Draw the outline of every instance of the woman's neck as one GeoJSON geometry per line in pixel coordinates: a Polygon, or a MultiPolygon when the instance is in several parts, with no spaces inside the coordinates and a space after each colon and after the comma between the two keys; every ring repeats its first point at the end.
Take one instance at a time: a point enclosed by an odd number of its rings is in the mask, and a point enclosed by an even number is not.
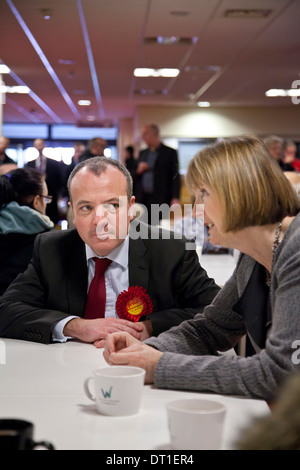
{"type": "Polygon", "coordinates": [[[278,223],[269,225],[248,227],[236,233],[237,236],[235,240],[236,242],[234,247],[240,251],[249,255],[262,265],[271,273],[273,254],[273,245],[276,244],[276,238],[278,238],[278,242],[280,243],[284,236],[284,235],[294,218],[295,217],[287,217],[283,219],[280,231],[278,223]]]}

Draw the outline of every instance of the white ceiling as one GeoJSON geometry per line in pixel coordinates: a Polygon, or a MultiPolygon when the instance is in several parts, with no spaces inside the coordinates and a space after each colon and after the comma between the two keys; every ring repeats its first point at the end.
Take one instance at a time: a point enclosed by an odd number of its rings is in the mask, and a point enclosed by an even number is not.
{"type": "Polygon", "coordinates": [[[12,69],[12,75],[2,75],[6,85],[26,84],[31,90],[31,95],[7,94],[2,116],[4,122],[64,123],[100,125],[117,125],[120,118],[134,117],[138,106],[144,105],[196,107],[197,100],[210,101],[213,107],[236,106],[293,106],[290,98],[267,98],[264,92],[270,88],[290,88],[293,81],[300,78],[300,30],[299,26],[300,0],[0,0],[0,29],[1,33],[0,60],[12,69]],[[181,69],[177,78],[135,78],[132,73],[135,67],[173,67],[181,69]],[[230,18],[225,16],[225,11],[233,9],[254,10],[271,10],[264,18],[230,18]],[[156,36],[185,38],[182,44],[164,45],[148,39],[156,36]],[[77,103],[79,99],[91,99],[91,106],[81,108],[77,103]],[[45,8],[51,9],[51,20],[44,20],[41,11],[45,8]],[[61,60],[73,62],[69,64],[60,63],[61,60]]]}

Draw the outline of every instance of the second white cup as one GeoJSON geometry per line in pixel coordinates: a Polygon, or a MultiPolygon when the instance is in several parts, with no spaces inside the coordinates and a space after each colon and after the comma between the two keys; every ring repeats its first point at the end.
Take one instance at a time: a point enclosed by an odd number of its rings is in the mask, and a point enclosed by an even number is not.
{"type": "Polygon", "coordinates": [[[96,402],[98,412],[105,415],[114,416],[125,416],[138,413],[140,407],[145,376],[145,370],[137,367],[125,366],[113,366],[95,370],[92,377],[87,378],[84,383],[84,389],[86,394],[92,401],[96,402]],[[90,382],[94,381],[94,395],[90,390],[90,382]]]}
{"type": "Polygon", "coordinates": [[[183,399],[171,402],[167,404],[168,421],[171,444],[172,448],[178,450],[217,450],[221,448],[222,439],[226,408],[222,403],[213,400],[199,399],[183,399]]]}

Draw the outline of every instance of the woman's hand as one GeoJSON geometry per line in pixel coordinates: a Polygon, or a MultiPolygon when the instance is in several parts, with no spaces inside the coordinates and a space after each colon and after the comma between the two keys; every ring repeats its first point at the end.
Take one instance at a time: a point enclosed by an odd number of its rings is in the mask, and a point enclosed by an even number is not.
{"type": "Polygon", "coordinates": [[[108,336],[105,342],[103,355],[106,361],[110,365],[128,365],[143,368],[146,372],[145,383],[154,383],[154,373],[158,362],[163,353],[137,340],[132,336],[125,332],[119,332],[108,335],[108,336]]]}

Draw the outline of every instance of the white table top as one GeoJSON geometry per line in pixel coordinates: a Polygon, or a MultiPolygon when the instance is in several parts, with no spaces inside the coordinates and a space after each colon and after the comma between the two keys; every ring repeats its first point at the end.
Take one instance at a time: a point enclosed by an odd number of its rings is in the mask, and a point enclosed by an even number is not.
{"type": "Polygon", "coordinates": [[[127,417],[108,417],[98,414],[93,403],[85,395],[83,389],[84,379],[92,374],[93,370],[107,365],[102,356],[102,350],[97,349],[92,345],[71,341],[67,343],[46,345],[22,341],[2,339],[0,343],[0,418],[16,418],[29,420],[35,424],[35,440],[45,439],[53,443],[57,450],[95,450],[99,449],[114,450],[150,450],[154,452],[170,449],[166,409],[167,402],[175,399],[200,397],[217,399],[227,405],[228,409],[225,424],[223,449],[229,449],[241,430],[250,423],[253,418],[267,414],[269,410],[265,401],[226,396],[158,389],[152,386],[144,386],[141,409],[138,415],[127,417]]]}

